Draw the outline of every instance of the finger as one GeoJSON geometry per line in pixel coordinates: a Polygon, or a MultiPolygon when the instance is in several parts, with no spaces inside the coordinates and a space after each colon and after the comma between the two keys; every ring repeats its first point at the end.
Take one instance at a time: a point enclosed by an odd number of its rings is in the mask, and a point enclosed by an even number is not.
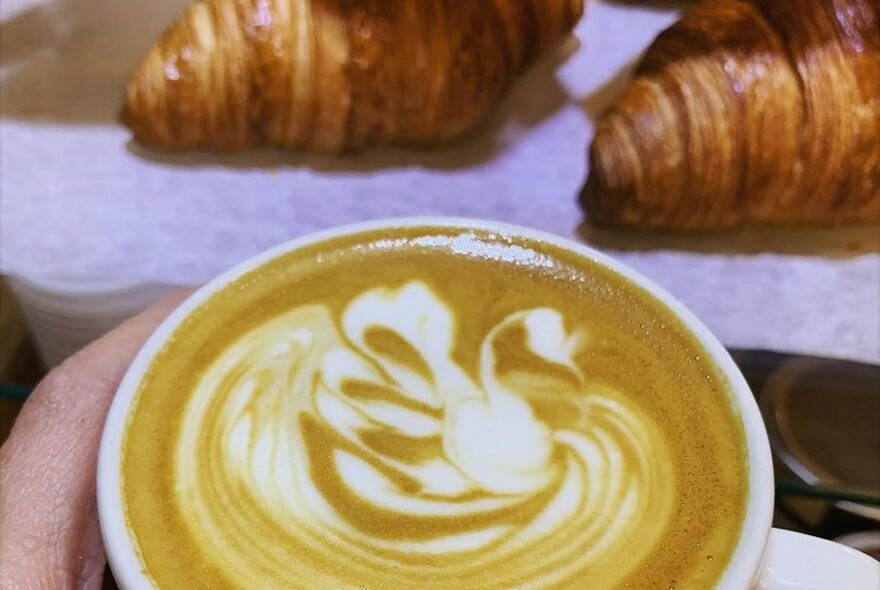
{"type": "Polygon", "coordinates": [[[96,462],[102,427],[111,401],[121,379],[142,344],[157,326],[191,291],[186,290],[169,297],[133,318],[76,354],[49,374],[38,386],[23,407],[7,441],[0,450],[0,587],[21,590],[52,588],[99,588],[106,561],[98,527],[95,494],[96,462]]]}

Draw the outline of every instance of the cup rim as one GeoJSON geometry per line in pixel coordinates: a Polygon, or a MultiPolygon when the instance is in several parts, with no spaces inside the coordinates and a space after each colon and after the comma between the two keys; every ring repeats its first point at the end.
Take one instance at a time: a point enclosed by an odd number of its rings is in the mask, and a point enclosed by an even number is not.
{"type": "Polygon", "coordinates": [[[110,296],[147,287],[153,283],[129,277],[118,277],[102,276],[95,278],[68,277],[53,275],[15,273],[8,276],[28,289],[42,293],[49,293],[60,297],[79,296],[110,296]]]}
{"type": "Polygon", "coordinates": [[[758,575],[771,527],[774,497],[774,480],[769,440],[757,403],[747,383],[725,347],[689,309],[656,283],[630,267],[591,247],[568,238],[508,223],[459,217],[424,216],[381,219],[343,225],[306,235],[280,244],[242,262],[213,279],[195,291],[162,322],[139,351],[119,385],[106,420],[99,449],[97,472],[97,490],[99,519],[109,562],[120,587],[130,590],[151,589],[153,585],[143,571],[134,540],[128,531],[122,497],[120,464],[123,438],[131,407],[140,383],[155,357],[187,316],[213,295],[241,276],[289,252],[338,237],[378,230],[427,227],[471,229],[510,234],[547,243],[590,260],[621,275],[661,303],[679,319],[710,355],[719,370],[728,381],[735,412],[739,415],[745,435],[748,471],[748,492],[745,515],[737,544],[716,588],[723,590],[741,590],[749,588],[758,575]]]}
{"type": "Polygon", "coordinates": [[[22,307],[66,317],[81,318],[101,317],[132,313],[142,308],[158,294],[171,290],[175,285],[145,280],[138,280],[126,277],[118,278],[99,277],[89,279],[79,278],[75,279],[37,274],[9,274],[7,278],[22,307]]]}

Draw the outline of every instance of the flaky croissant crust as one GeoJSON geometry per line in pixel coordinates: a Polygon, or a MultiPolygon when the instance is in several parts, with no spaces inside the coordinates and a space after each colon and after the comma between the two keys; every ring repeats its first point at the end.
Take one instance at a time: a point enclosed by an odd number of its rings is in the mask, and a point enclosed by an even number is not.
{"type": "Polygon", "coordinates": [[[686,229],[717,229],[749,224],[816,224],[880,220],[880,0],[714,0],[698,4],[655,40],[637,69],[632,84],[598,123],[590,154],[590,175],[581,197],[591,223],[602,225],[686,229]]]}
{"type": "Polygon", "coordinates": [[[222,150],[266,146],[334,152],[354,150],[377,144],[436,144],[461,136],[486,117],[524,66],[540,52],[570,31],[583,12],[583,0],[204,0],[191,5],[145,57],[128,85],[122,119],[140,142],[164,149],[210,148],[222,150]]]}

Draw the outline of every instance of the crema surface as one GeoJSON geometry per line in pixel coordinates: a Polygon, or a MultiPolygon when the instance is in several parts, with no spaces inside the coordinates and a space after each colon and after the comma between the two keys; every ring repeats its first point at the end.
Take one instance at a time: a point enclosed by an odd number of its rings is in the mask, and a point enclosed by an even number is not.
{"type": "Polygon", "coordinates": [[[724,382],[697,343],[668,311],[621,277],[574,254],[539,243],[490,232],[425,228],[364,233],[301,249],[248,274],[204,303],[184,322],[154,362],[142,384],[124,441],[123,492],[128,521],[147,574],[160,588],[629,588],[711,587],[720,576],[739,537],[747,493],[745,443],[724,382]]]}

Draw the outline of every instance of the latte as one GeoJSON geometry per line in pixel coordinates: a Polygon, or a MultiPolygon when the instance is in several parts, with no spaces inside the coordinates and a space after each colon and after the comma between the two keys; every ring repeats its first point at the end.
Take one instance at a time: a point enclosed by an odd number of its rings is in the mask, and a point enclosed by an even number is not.
{"type": "Polygon", "coordinates": [[[143,378],[125,433],[122,470],[124,511],[146,574],[159,588],[614,588],[710,587],[719,579],[739,537],[748,492],[744,436],[723,378],[697,342],[671,312],[624,278],[578,254],[532,240],[496,232],[437,227],[363,232],[300,248],[251,271],[211,297],[184,320],[143,378]]]}

